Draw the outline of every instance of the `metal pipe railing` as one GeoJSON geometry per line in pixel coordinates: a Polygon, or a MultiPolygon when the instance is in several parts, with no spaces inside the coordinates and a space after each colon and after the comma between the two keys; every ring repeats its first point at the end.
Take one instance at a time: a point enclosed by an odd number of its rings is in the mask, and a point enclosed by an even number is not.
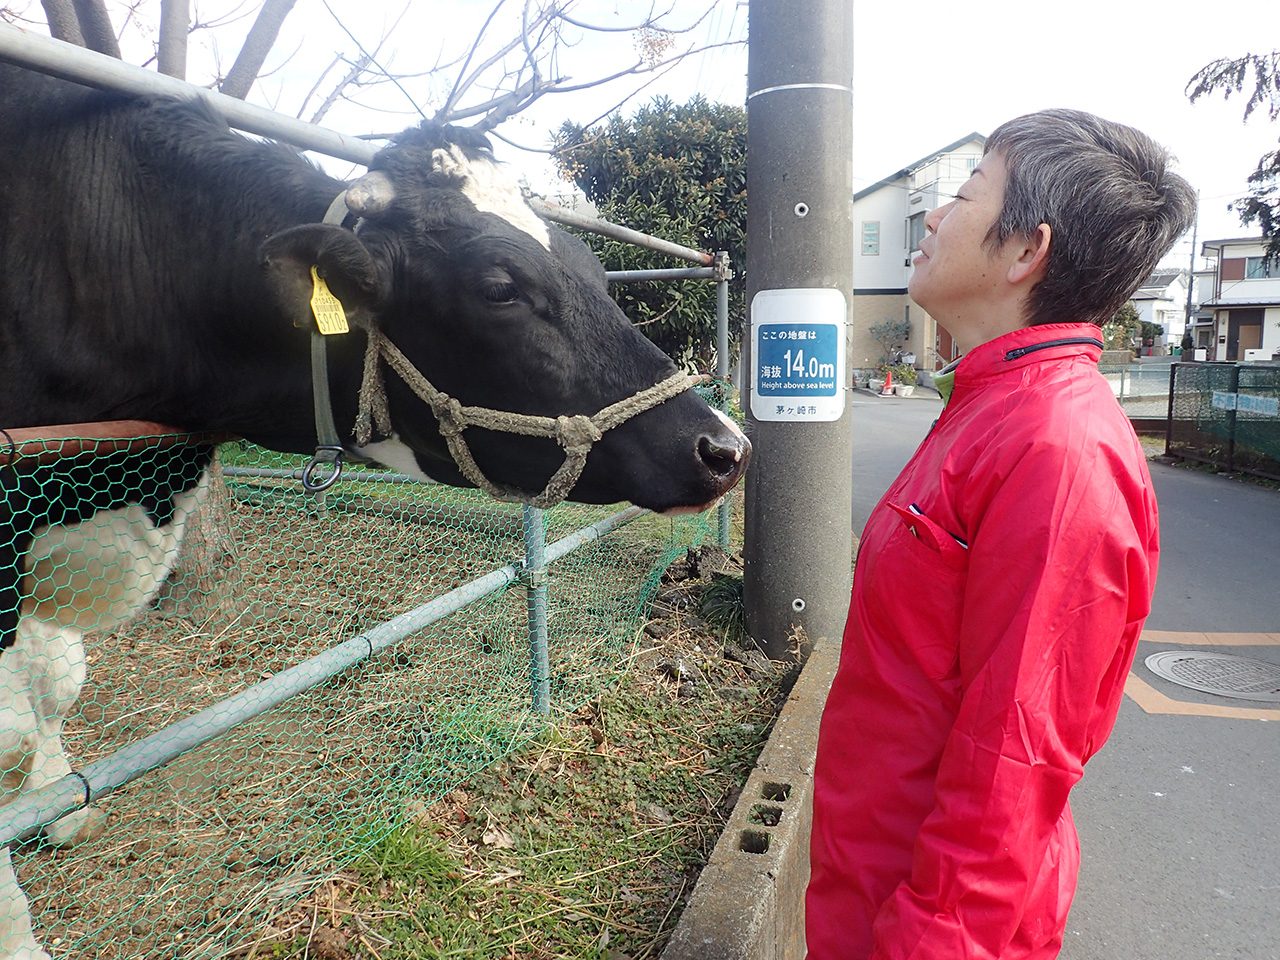
{"type": "MultiPolygon", "coordinates": [[[[475,601],[514,584],[526,575],[525,564],[509,564],[364,632],[213,705],[172,724],[37,791],[25,794],[0,809],[0,848],[109,793],[160,766],[338,674],[475,601]]],[[[548,545],[542,555],[546,565],[630,522],[647,511],[633,506],[548,545]]]]}
{"type": "Polygon", "coordinates": [[[715,261],[714,255],[642,233],[632,229],[578,213],[537,198],[530,198],[530,205],[541,215],[558,223],[591,231],[607,237],[668,254],[677,258],[711,267],[715,261]]]}
{"type": "Polygon", "coordinates": [[[611,282],[631,282],[649,280],[677,280],[700,279],[714,279],[716,275],[715,267],[695,267],[693,268],[668,268],[606,271],[606,279],[611,282]]]}
{"type": "MultiPolygon", "coordinates": [[[[305,471],[301,468],[290,469],[284,468],[263,468],[224,466],[222,472],[224,476],[260,479],[278,479],[301,480],[305,471]]],[[[422,483],[418,479],[399,473],[352,470],[343,470],[342,481],[389,483],[422,483]]]]}
{"type": "Polygon", "coordinates": [[[132,65],[108,56],[10,25],[2,25],[0,29],[0,60],[81,84],[128,94],[204,99],[236,129],[287,142],[327,155],[367,165],[379,148],[370,142],[297,119],[164,75],[132,65]]]}

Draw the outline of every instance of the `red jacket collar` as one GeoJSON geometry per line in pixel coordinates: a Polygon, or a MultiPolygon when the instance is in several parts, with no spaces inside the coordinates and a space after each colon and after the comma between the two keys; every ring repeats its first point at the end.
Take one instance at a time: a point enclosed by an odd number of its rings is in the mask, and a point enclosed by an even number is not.
{"type": "Polygon", "coordinates": [[[960,360],[956,370],[957,380],[964,380],[993,374],[1032,363],[1071,356],[1086,356],[1095,363],[1100,359],[1103,343],[1100,329],[1092,323],[1059,323],[1024,327],[986,342],[973,349],[960,360]]]}

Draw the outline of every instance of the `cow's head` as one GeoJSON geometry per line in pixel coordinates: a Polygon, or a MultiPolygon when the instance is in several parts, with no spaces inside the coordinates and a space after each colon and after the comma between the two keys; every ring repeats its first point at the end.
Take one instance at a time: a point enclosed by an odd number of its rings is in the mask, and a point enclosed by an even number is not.
{"type": "MultiPolygon", "coordinates": [[[[538,217],[524,200],[516,183],[493,159],[484,138],[471,132],[423,126],[406,132],[372,161],[369,173],[347,189],[346,204],[360,219],[353,229],[320,223],[290,229],[267,240],[263,253],[282,301],[299,322],[310,324],[311,266],[316,266],[357,325],[373,322],[437,388],[467,405],[546,417],[594,413],[673,375],[674,363],[634,328],[606,293],[603,267],[583,243],[538,217]]],[[[595,504],[626,500],[661,511],[700,509],[715,501],[741,478],[751,451],[745,435],[689,389],[607,432],[595,445],[569,499],[595,504]]],[[[447,450],[431,411],[396,375],[385,376],[393,432],[360,451],[388,465],[452,484],[468,485],[447,450]]],[[[478,466],[495,483],[533,493],[540,491],[565,457],[556,442],[471,427],[465,437],[478,466]]],[[[334,400],[340,431],[349,428],[355,413],[354,375],[338,378],[348,386],[334,400]]]]}

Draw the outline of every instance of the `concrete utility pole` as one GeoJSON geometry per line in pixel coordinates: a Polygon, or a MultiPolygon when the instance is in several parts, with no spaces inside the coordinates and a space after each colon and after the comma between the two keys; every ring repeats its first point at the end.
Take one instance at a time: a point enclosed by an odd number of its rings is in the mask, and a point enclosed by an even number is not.
{"type": "MultiPolygon", "coordinates": [[[[1193,300],[1195,289],[1195,267],[1198,230],[1198,213],[1200,201],[1199,189],[1196,193],[1197,216],[1193,224],[1193,232],[1191,242],[1191,248],[1184,319],[1184,343],[1186,337],[1192,333],[1193,327],[1193,300]]],[[[1186,357],[1184,348],[1183,353],[1179,358],[1182,362],[1195,361],[1195,345],[1193,337],[1191,357],[1186,357]]]]}
{"type": "Polygon", "coordinates": [[[801,626],[810,640],[841,637],[848,604],[851,551],[851,452],[847,331],[852,305],[852,4],[847,0],[751,0],[748,78],[748,212],[747,275],[750,333],[744,346],[744,407],[755,452],[745,485],[745,605],[748,631],[772,658],[785,657],[792,626],[801,626]]]}

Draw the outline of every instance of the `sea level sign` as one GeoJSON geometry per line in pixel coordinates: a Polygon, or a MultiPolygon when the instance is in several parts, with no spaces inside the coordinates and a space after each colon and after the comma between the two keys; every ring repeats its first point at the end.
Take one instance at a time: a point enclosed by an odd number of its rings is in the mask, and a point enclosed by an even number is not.
{"type": "Polygon", "coordinates": [[[751,413],[760,421],[837,421],[844,411],[846,300],[839,290],[802,288],[758,291],[751,301],[752,356],[751,413]]]}

